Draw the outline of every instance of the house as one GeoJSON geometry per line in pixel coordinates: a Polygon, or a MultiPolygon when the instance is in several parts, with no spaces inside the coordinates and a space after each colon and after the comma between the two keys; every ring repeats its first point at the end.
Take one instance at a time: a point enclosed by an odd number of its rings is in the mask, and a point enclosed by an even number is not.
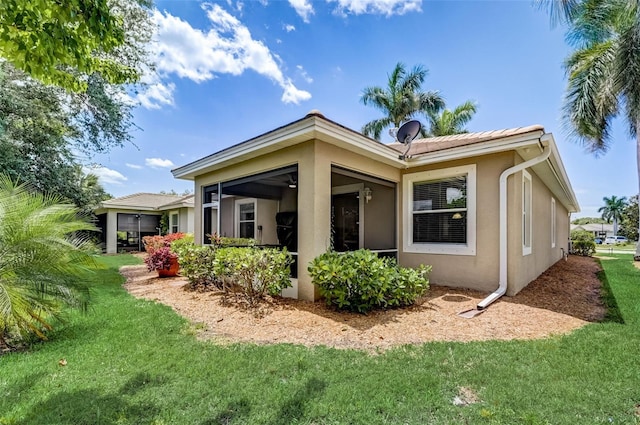
{"type": "Polygon", "coordinates": [[[613,228],[613,224],[603,223],[604,224],[592,223],[579,225],[575,224],[571,224],[570,229],[571,231],[576,230],[581,230],[589,232],[593,234],[595,238],[600,238],[603,240],[609,236],[614,236],[613,228]]]}
{"type": "Polygon", "coordinates": [[[103,249],[106,253],[114,253],[122,251],[139,251],[143,250],[142,237],[159,233],[161,216],[165,215],[167,219],[168,233],[185,232],[194,232],[194,195],[173,195],[149,193],[138,193],[104,201],[93,211],[97,217],[97,226],[101,229],[100,236],[103,249]]]}
{"type": "Polygon", "coordinates": [[[195,181],[195,243],[209,243],[207,235],[217,232],[224,236],[255,237],[261,244],[287,246],[295,257],[293,288],[285,295],[308,300],[318,299],[318,293],[307,271],[308,263],[332,245],[338,252],[366,248],[385,256],[394,256],[402,266],[433,265],[430,282],[491,292],[500,287],[509,295],[515,294],[562,257],[567,247],[570,214],[580,209],[552,136],[540,126],[414,140],[410,147],[397,143],[386,145],[328,119],[316,110],[303,118],[173,170],[174,177],[195,181]]]}

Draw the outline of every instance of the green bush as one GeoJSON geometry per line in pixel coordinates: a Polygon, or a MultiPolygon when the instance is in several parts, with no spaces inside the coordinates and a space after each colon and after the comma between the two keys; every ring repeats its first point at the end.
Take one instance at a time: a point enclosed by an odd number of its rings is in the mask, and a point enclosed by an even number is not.
{"type": "Polygon", "coordinates": [[[171,243],[171,248],[178,256],[178,261],[180,265],[180,274],[188,279],[189,283],[191,289],[206,290],[212,287],[219,289],[222,288],[220,279],[215,276],[214,265],[216,249],[212,246],[196,246],[193,241],[193,235],[188,235],[183,238],[175,241],[171,243]]]}
{"type": "Polygon", "coordinates": [[[267,295],[278,295],[285,288],[291,286],[290,277],[290,265],[292,261],[292,257],[286,250],[282,251],[278,249],[260,249],[252,247],[219,247],[215,245],[198,246],[193,243],[193,235],[189,235],[172,243],[170,248],[178,254],[178,259],[182,276],[187,278],[192,289],[205,290],[215,288],[222,290],[227,295],[232,294],[245,300],[250,306],[254,306],[267,295]]]}
{"type": "Polygon", "coordinates": [[[593,233],[587,231],[581,230],[573,230],[570,235],[572,248],[571,253],[575,255],[585,256],[589,256],[593,255],[596,251],[595,242],[595,238],[593,233]]]}
{"type": "Polygon", "coordinates": [[[376,308],[384,308],[405,306],[413,304],[417,298],[424,294],[428,288],[428,282],[427,275],[432,267],[422,265],[417,269],[399,267],[393,258],[381,258],[371,251],[362,249],[357,251],[341,253],[330,251],[315,258],[310,264],[308,269],[313,281],[319,288],[321,294],[326,300],[327,304],[339,308],[363,313],[376,308]]]}
{"type": "Polygon", "coordinates": [[[250,306],[254,306],[267,295],[278,295],[283,289],[291,286],[290,277],[290,266],[293,257],[285,250],[273,249],[259,249],[247,247],[216,248],[213,266],[215,277],[220,281],[222,289],[228,294],[232,293],[237,296],[241,296],[250,306]]]}

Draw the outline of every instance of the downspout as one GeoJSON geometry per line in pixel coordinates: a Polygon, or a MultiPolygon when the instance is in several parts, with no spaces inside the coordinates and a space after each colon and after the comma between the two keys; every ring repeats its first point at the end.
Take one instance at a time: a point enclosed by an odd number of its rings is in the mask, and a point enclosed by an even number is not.
{"type": "Polygon", "coordinates": [[[499,285],[498,289],[483,300],[477,306],[478,311],[486,308],[506,293],[507,289],[507,197],[507,181],[508,177],[525,169],[547,160],[550,155],[551,150],[548,142],[552,135],[544,134],[539,139],[543,147],[543,151],[540,155],[536,157],[507,169],[501,175],[499,179],[499,194],[500,198],[499,209],[499,243],[500,247],[499,256],[499,285]]]}

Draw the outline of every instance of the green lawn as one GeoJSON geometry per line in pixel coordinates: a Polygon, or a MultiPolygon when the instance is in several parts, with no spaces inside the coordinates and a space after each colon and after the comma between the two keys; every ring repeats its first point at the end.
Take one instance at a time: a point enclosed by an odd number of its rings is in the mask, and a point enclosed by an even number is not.
{"type": "Polygon", "coordinates": [[[432,424],[640,424],[640,274],[626,254],[602,261],[604,283],[609,286],[610,321],[592,324],[568,336],[534,341],[458,343],[436,343],[398,348],[377,356],[362,352],[288,345],[258,346],[243,344],[220,346],[196,340],[192,327],[166,306],[132,298],[121,287],[122,280],[115,267],[137,261],[128,255],[103,257],[111,269],[101,274],[95,286],[94,306],[88,315],[75,314],[45,343],[37,344],[28,352],[0,356],[0,424],[432,424]],[[479,402],[466,406],[456,406],[452,402],[462,386],[477,395],[479,402]],[[67,359],[67,366],[58,365],[61,358],[67,359]]]}
{"type": "Polygon", "coordinates": [[[604,244],[596,245],[596,252],[608,252],[612,250],[617,251],[627,251],[634,254],[636,247],[636,242],[632,242],[624,244],[606,245],[604,244]]]}

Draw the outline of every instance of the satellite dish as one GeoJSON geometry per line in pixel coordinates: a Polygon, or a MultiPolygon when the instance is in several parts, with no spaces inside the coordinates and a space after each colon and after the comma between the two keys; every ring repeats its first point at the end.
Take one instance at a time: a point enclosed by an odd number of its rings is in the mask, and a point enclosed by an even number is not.
{"type": "Polygon", "coordinates": [[[398,157],[402,160],[408,159],[407,154],[411,147],[411,142],[419,133],[421,129],[421,123],[416,120],[412,120],[405,123],[398,129],[397,136],[397,141],[408,146],[403,155],[398,157]]]}
{"type": "Polygon", "coordinates": [[[410,143],[417,135],[420,132],[421,126],[420,122],[416,120],[411,120],[402,125],[399,129],[396,137],[398,142],[405,144],[410,143]]]}

